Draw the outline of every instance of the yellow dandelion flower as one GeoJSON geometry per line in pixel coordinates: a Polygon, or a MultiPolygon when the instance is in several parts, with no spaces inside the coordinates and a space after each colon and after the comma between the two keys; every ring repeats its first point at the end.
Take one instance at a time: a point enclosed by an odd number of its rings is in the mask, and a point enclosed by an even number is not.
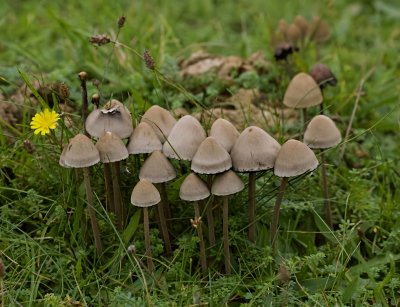
{"type": "Polygon", "coordinates": [[[59,114],[57,113],[53,110],[45,109],[44,111],[36,114],[32,119],[32,120],[30,124],[31,129],[35,130],[33,134],[37,134],[41,133],[41,135],[49,134],[50,133],[50,129],[55,129],[56,127],[57,122],[59,119],[59,114]]]}

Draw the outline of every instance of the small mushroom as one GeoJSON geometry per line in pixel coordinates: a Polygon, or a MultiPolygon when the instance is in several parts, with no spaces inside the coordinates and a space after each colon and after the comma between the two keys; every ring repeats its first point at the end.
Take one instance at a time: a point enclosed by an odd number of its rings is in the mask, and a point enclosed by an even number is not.
{"type": "Polygon", "coordinates": [[[154,131],[161,142],[164,143],[166,139],[169,135],[172,129],[177,122],[173,116],[165,109],[157,105],[153,105],[144,113],[141,122],[144,122],[150,125],[154,131]]]}
{"type": "Polygon", "coordinates": [[[129,143],[128,143],[127,147],[129,154],[144,154],[151,153],[156,150],[161,151],[162,149],[162,144],[154,131],[149,124],[145,122],[141,122],[134,130],[129,139],[129,143]]]}
{"type": "Polygon", "coordinates": [[[310,72],[310,76],[314,79],[321,89],[321,92],[326,86],[327,85],[336,86],[337,82],[337,80],[335,76],[327,65],[321,63],[317,63],[311,68],[310,72]]]}
{"type": "Polygon", "coordinates": [[[237,130],[233,124],[226,120],[221,118],[219,118],[212,124],[209,135],[213,137],[225,148],[227,152],[230,152],[234,144],[240,133],[237,130]]]}

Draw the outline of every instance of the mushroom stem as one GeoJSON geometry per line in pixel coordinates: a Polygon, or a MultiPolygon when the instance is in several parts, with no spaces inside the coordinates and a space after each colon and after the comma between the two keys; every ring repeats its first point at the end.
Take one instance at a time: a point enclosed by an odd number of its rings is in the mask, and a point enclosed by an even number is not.
{"type": "Polygon", "coordinates": [[[303,129],[301,133],[301,135],[304,135],[304,131],[305,131],[307,126],[308,118],[307,108],[303,108],[301,109],[302,111],[303,125],[303,129]]]}
{"type": "Polygon", "coordinates": [[[223,199],[223,227],[224,255],[225,273],[228,275],[232,274],[231,273],[231,263],[230,259],[229,240],[228,219],[228,196],[224,196],[223,199]]]}
{"type": "Polygon", "coordinates": [[[153,272],[154,268],[154,264],[151,257],[150,240],[149,220],[148,208],[144,206],[143,211],[143,217],[144,231],[145,243],[145,247],[146,249],[145,254],[147,261],[147,265],[150,272],[153,272]]]}
{"type": "Polygon", "coordinates": [[[87,88],[86,83],[87,73],[85,72],[80,72],[78,76],[79,76],[81,89],[82,105],[82,118],[84,125],[84,134],[89,137],[90,137],[86,129],[86,124],[85,124],[89,113],[88,109],[88,105],[87,88]]]}
{"type": "MultiPolygon", "coordinates": [[[[208,233],[210,246],[214,246],[216,241],[215,238],[215,229],[213,215],[213,197],[211,196],[208,203],[206,205],[206,212],[208,228],[208,233]]],[[[208,175],[207,181],[207,185],[210,190],[212,183],[212,175],[208,175]]]]}
{"type": "Polygon", "coordinates": [[[117,229],[122,230],[124,226],[124,214],[121,199],[119,180],[119,164],[118,162],[114,162],[110,165],[112,176],[113,196],[113,200],[115,208],[115,213],[117,217],[117,229]]]}
{"type": "Polygon", "coordinates": [[[249,188],[248,186],[249,192],[248,208],[249,222],[249,229],[248,236],[250,241],[255,242],[256,238],[256,234],[255,213],[255,197],[256,177],[256,173],[254,172],[250,172],[249,175],[249,188]]]}
{"type": "Polygon", "coordinates": [[[171,209],[169,204],[166,190],[166,186],[165,182],[159,184],[159,190],[161,198],[165,211],[165,217],[168,222],[171,218],[171,209]]]}
{"type": "Polygon", "coordinates": [[[85,167],[83,168],[84,180],[84,181],[86,193],[86,197],[88,205],[88,209],[94,238],[96,249],[99,255],[102,251],[102,245],[100,237],[100,233],[93,205],[93,193],[91,185],[89,168],[85,167]]]}
{"type": "Polygon", "coordinates": [[[160,223],[162,236],[164,241],[166,252],[168,255],[172,253],[172,250],[166,220],[165,211],[164,213],[165,201],[164,196],[161,192],[162,188],[160,187],[164,184],[157,184],[157,187],[160,192],[161,200],[157,205],[157,207],[160,223]]]}
{"type": "Polygon", "coordinates": [[[321,149],[321,172],[323,188],[324,200],[325,216],[327,225],[332,229],[333,229],[333,225],[331,207],[329,197],[329,191],[327,178],[326,171],[325,160],[324,153],[321,149]]]}
{"type": "Polygon", "coordinates": [[[207,262],[205,245],[203,235],[201,224],[201,220],[200,213],[199,205],[197,201],[194,202],[195,216],[195,221],[200,221],[200,223],[198,223],[196,228],[199,239],[200,253],[200,258],[202,271],[203,275],[205,275],[207,271],[207,262]]]}
{"type": "Polygon", "coordinates": [[[110,164],[108,163],[104,163],[104,175],[105,179],[106,199],[106,206],[111,212],[115,214],[116,212],[116,210],[113,197],[113,193],[112,178],[110,164]]]}
{"type": "Polygon", "coordinates": [[[280,209],[285,190],[288,182],[288,177],[283,177],[281,181],[281,183],[275,204],[272,217],[271,230],[270,229],[271,235],[271,242],[272,246],[274,246],[276,239],[278,227],[280,209]]]}

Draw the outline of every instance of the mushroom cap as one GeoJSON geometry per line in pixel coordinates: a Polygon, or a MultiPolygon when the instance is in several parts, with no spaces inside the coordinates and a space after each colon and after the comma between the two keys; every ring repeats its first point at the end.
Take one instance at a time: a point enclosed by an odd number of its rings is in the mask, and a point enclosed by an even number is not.
{"type": "Polygon", "coordinates": [[[67,150],[68,146],[69,145],[65,145],[64,147],[63,145],[63,149],[62,152],[60,156],[59,163],[60,166],[67,168],[69,168],[69,166],[65,164],[65,154],[67,150]]]}
{"type": "Polygon", "coordinates": [[[287,106],[293,108],[305,108],[317,105],[323,102],[323,97],[321,91],[319,87],[313,78],[309,75],[303,72],[302,72],[295,75],[290,82],[286,91],[283,102],[287,106]]]}
{"type": "Polygon", "coordinates": [[[126,138],[130,136],[133,131],[132,120],[131,115],[128,109],[120,102],[114,99],[108,102],[103,108],[93,110],[88,116],[86,120],[85,126],[88,133],[93,137],[99,138],[105,134],[108,131],[115,133],[118,137],[122,138],[126,138]]]}
{"type": "Polygon", "coordinates": [[[322,43],[328,40],[330,36],[331,33],[330,28],[327,22],[323,20],[318,16],[314,16],[309,24],[308,30],[308,34],[311,39],[318,43],[322,43]]]}
{"type": "Polygon", "coordinates": [[[284,143],[281,148],[275,161],[274,174],[280,177],[290,177],[297,176],[316,169],[318,165],[318,161],[314,153],[308,146],[301,142],[296,140],[291,139],[284,143]]]}
{"type": "Polygon", "coordinates": [[[164,143],[166,139],[169,135],[172,129],[177,122],[175,118],[165,109],[157,105],[153,105],[143,114],[141,122],[145,122],[151,126],[154,131],[161,142],[164,143]]]}
{"type": "Polygon", "coordinates": [[[207,137],[200,145],[197,150],[192,160],[191,164],[191,168],[194,172],[204,174],[214,174],[222,172],[231,168],[232,164],[231,156],[229,154],[222,145],[220,145],[214,137],[207,137]]]}
{"type": "Polygon", "coordinates": [[[316,63],[311,69],[310,72],[310,76],[315,80],[317,84],[321,87],[325,86],[327,84],[334,86],[337,84],[337,80],[335,76],[329,68],[329,67],[324,64],[320,63],[316,63]]]}
{"type": "Polygon", "coordinates": [[[162,144],[160,140],[150,125],[145,122],[141,122],[134,130],[129,139],[129,143],[128,143],[127,147],[129,154],[137,154],[150,153],[157,150],[160,151],[162,150],[162,144]]]}
{"type": "Polygon", "coordinates": [[[274,167],[275,160],[281,146],[277,141],[266,132],[260,128],[255,126],[250,126],[242,132],[236,141],[231,151],[231,154],[233,169],[240,172],[247,172],[265,170],[270,169],[274,167]]]}
{"type": "Polygon", "coordinates": [[[100,161],[103,163],[109,163],[123,160],[127,158],[129,154],[125,145],[122,141],[117,135],[113,133],[108,131],[102,136],[98,140],[96,144],[96,148],[98,149],[100,156],[100,161]]]}
{"type": "Polygon", "coordinates": [[[100,161],[99,151],[88,137],[82,134],[78,134],[70,140],[69,144],[65,147],[60,158],[59,162],[61,166],[67,167],[80,168],[92,166],[100,161]]]}
{"type": "Polygon", "coordinates": [[[301,29],[294,23],[293,23],[289,25],[286,31],[286,37],[289,42],[293,44],[295,44],[301,39],[302,35],[301,29]]]}
{"type": "Polygon", "coordinates": [[[304,143],[311,148],[328,148],[333,147],[340,143],[342,139],[341,134],[339,130],[333,121],[328,117],[324,115],[317,115],[310,121],[305,131],[304,136],[304,143]]]}
{"type": "Polygon", "coordinates": [[[302,38],[304,38],[307,33],[308,27],[308,21],[301,15],[297,15],[294,19],[293,21],[300,30],[302,35],[302,38]]]}
{"type": "Polygon", "coordinates": [[[194,173],[190,173],[181,184],[179,195],[182,200],[189,201],[198,201],[207,198],[210,194],[210,192],[206,184],[199,176],[194,173]]]}
{"type": "Polygon", "coordinates": [[[243,190],[244,188],[244,184],[242,180],[240,178],[234,171],[230,170],[226,171],[226,172],[219,174],[216,175],[213,181],[211,189],[212,194],[219,196],[223,196],[230,195],[237,193],[243,190]]]}
{"type": "Polygon", "coordinates": [[[139,178],[148,180],[153,183],[160,183],[170,181],[176,177],[176,172],[173,166],[170,161],[166,158],[162,152],[158,151],[154,151],[145,161],[140,170],[139,174],[139,178]]]}
{"type": "Polygon", "coordinates": [[[170,158],[180,159],[187,160],[191,161],[199,146],[206,137],[206,133],[204,129],[198,120],[192,116],[186,115],[179,119],[173,128],[170,133],[167,140],[163,146],[163,151],[166,156],[170,158]]]}
{"type": "Polygon", "coordinates": [[[161,200],[161,198],[159,192],[155,186],[149,181],[144,179],[141,179],[135,186],[132,192],[131,197],[131,202],[134,206],[141,207],[149,207],[158,204],[161,200]]]}
{"type": "Polygon", "coordinates": [[[225,119],[219,118],[212,124],[209,135],[213,137],[225,148],[227,152],[230,152],[235,142],[240,134],[234,125],[225,119]]]}

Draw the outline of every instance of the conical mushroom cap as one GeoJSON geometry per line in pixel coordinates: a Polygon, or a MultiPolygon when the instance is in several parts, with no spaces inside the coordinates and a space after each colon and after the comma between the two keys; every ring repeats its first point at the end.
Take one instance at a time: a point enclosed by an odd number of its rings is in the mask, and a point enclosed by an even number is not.
{"type": "Polygon", "coordinates": [[[213,181],[211,189],[212,194],[219,196],[223,196],[230,195],[237,193],[243,190],[244,188],[244,184],[242,180],[240,178],[234,171],[230,170],[223,173],[219,174],[216,175],[213,181]]]}
{"type": "Polygon", "coordinates": [[[318,167],[318,161],[314,153],[308,146],[301,142],[296,140],[289,140],[283,144],[279,152],[275,162],[274,172],[276,176],[283,177],[291,177],[300,175],[313,170],[318,167]]]}
{"type": "Polygon", "coordinates": [[[180,118],[173,128],[167,140],[164,144],[163,149],[164,154],[168,157],[178,159],[187,160],[191,161],[198,148],[202,142],[206,137],[206,133],[198,120],[192,116],[187,115],[180,118]]]}
{"type": "Polygon", "coordinates": [[[181,185],[179,194],[181,199],[187,201],[198,201],[207,198],[210,194],[210,192],[207,186],[203,180],[198,176],[194,173],[190,173],[185,179],[181,185]]]}
{"type": "Polygon", "coordinates": [[[329,148],[335,146],[341,142],[341,134],[339,130],[333,121],[328,117],[324,115],[317,115],[310,121],[305,131],[304,136],[304,143],[311,148],[329,148]]]}
{"type": "Polygon", "coordinates": [[[240,134],[237,130],[233,124],[226,120],[221,118],[219,118],[212,124],[209,135],[215,138],[217,141],[219,143],[225,148],[227,152],[230,152],[235,142],[240,134]]]}
{"type": "Polygon", "coordinates": [[[113,99],[106,104],[102,109],[96,109],[92,111],[89,115],[86,120],[85,126],[88,133],[93,137],[99,138],[105,134],[108,131],[112,132],[121,138],[127,138],[133,133],[132,119],[129,111],[122,103],[118,101],[113,99]]]}
{"type": "Polygon", "coordinates": [[[129,154],[137,154],[150,153],[157,150],[160,151],[162,150],[162,144],[160,140],[157,136],[153,129],[145,122],[141,122],[134,130],[132,134],[129,139],[129,143],[128,143],[127,147],[129,154]]]}
{"type": "Polygon", "coordinates": [[[330,36],[330,28],[327,22],[323,20],[318,16],[314,16],[309,24],[308,30],[308,34],[311,39],[318,43],[322,43],[328,40],[330,36]]]}
{"type": "Polygon", "coordinates": [[[302,16],[301,15],[297,15],[294,19],[294,25],[295,23],[300,30],[302,35],[302,40],[306,36],[308,28],[308,23],[306,19],[302,16]]]}
{"type": "Polygon", "coordinates": [[[159,192],[155,186],[150,182],[147,180],[140,180],[135,186],[132,192],[131,197],[131,202],[134,206],[141,207],[149,207],[158,204],[161,200],[161,198],[159,192]]]}
{"type": "Polygon", "coordinates": [[[68,168],[69,166],[65,164],[65,154],[67,150],[68,146],[69,145],[65,145],[64,147],[63,145],[63,149],[62,152],[60,156],[59,163],[59,165],[63,167],[68,168]]]}
{"type": "Polygon", "coordinates": [[[301,31],[296,24],[293,23],[289,25],[286,31],[286,37],[289,42],[295,45],[301,38],[302,37],[302,33],[301,31]]]}
{"type": "Polygon", "coordinates": [[[62,160],[60,157],[60,165],[66,167],[80,168],[92,166],[100,161],[99,151],[97,149],[89,138],[82,134],[79,134],[71,139],[69,143],[63,151],[62,156],[62,160]]]}
{"type": "Polygon", "coordinates": [[[101,137],[100,137],[96,144],[96,148],[97,148],[100,154],[100,161],[103,163],[107,163],[119,161],[126,159],[129,155],[125,145],[119,137],[115,134],[111,132],[107,132],[101,137]]]}
{"type": "Polygon", "coordinates": [[[200,145],[193,158],[191,164],[191,168],[194,172],[202,174],[214,174],[222,172],[231,168],[232,164],[231,157],[224,147],[218,143],[214,137],[207,137],[200,145]]]}
{"type": "Polygon", "coordinates": [[[173,116],[165,109],[156,105],[151,106],[143,115],[141,122],[145,122],[151,126],[154,131],[161,142],[164,143],[166,139],[169,135],[172,129],[177,122],[173,116]]]}
{"type": "Polygon", "coordinates": [[[170,181],[176,177],[176,172],[173,166],[170,161],[166,158],[162,152],[158,151],[154,151],[146,160],[140,169],[139,178],[148,180],[153,183],[160,183],[170,181]]]}
{"type": "Polygon", "coordinates": [[[294,77],[289,84],[285,94],[283,103],[287,106],[293,108],[305,108],[317,105],[323,102],[323,97],[321,91],[319,87],[312,77],[305,73],[301,72],[294,77]]]}
{"type": "Polygon", "coordinates": [[[270,169],[274,167],[275,160],[281,146],[277,141],[266,132],[260,128],[255,126],[250,126],[241,133],[234,145],[232,149],[231,154],[233,169],[242,172],[247,172],[265,170],[270,169]]]}

